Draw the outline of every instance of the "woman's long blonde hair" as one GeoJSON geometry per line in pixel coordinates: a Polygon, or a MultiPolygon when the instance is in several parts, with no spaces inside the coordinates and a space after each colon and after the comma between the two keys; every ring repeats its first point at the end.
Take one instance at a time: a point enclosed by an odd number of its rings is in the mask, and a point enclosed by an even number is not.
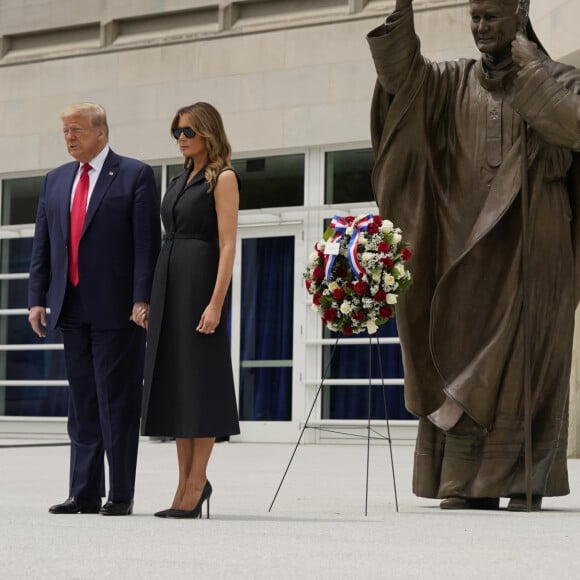
{"type": "MultiPolygon", "coordinates": [[[[180,117],[184,117],[195,132],[205,139],[208,156],[208,163],[205,169],[205,177],[209,185],[209,191],[212,191],[215,187],[219,173],[226,167],[231,167],[231,147],[226,134],[221,116],[215,107],[205,102],[199,102],[179,109],[175,115],[171,124],[171,131],[179,126],[180,117]]],[[[184,164],[185,168],[189,168],[193,163],[193,159],[187,157],[184,164]]]]}

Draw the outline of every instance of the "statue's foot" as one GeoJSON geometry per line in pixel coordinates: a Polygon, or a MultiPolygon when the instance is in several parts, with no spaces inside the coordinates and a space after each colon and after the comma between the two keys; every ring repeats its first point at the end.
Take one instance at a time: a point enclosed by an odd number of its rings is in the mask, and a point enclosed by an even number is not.
{"type": "Polygon", "coordinates": [[[440,509],[461,509],[484,510],[495,510],[499,509],[499,498],[493,498],[489,497],[477,498],[453,497],[444,498],[440,503],[440,509]]]}
{"type": "MultiPolygon", "coordinates": [[[[509,501],[507,509],[510,511],[524,512],[528,512],[526,496],[524,495],[512,497],[509,501]]],[[[542,503],[542,496],[533,495],[531,503],[531,511],[540,511],[542,503]]]]}
{"type": "Polygon", "coordinates": [[[440,503],[440,509],[445,509],[449,510],[456,509],[469,509],[468,502],[468,498],[456,497],[449,497],[443,499],[440,503]]]}

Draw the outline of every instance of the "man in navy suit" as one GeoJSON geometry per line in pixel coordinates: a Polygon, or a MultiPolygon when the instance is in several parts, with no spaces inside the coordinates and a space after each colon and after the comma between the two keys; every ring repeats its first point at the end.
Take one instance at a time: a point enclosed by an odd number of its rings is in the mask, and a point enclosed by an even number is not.
{"type": "Polygon", "coordinates": [[[69,499],[50,508],[51,513],[101,513],[105,515],[127,515],[132,514],[139,430],[145,331],[137,325],[148,308],[152,278],[160,240],[159,199],[152,169],[139,161],[118,155],[109,148],[106,113],[101,106],[89,102],[70,106],[62,115],[63,132],[69,154],[76,160],[51,171],[45,176],[39,199],[30,270],[29,295],[29,321],[36,335],[44,338],[47,324],[46,307],[50,307],[51,325],[62,331],[69,390],[68,432],[71,440],[69,499]],[[101,508],[101,498],[105,496],[104,453],[108,459],[109,473],[108,501],[101,508]]]}

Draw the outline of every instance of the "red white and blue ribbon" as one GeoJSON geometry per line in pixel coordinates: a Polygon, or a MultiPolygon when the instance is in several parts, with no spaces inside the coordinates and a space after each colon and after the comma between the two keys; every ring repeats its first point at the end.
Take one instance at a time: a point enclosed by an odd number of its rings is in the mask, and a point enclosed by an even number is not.
{"type": "Polygon", "coordinates": [[[373,222],[373,216],[370,214],[356,219],[352,224],[354,230],[348,247],[348,259],[355,278],[358,278],[365,273],[365,269],[361,264],[358,257],[358,250],[360,233],[368,230],[368,226],[373,222]]]}
{"type": "MultiPolygon", "coordinates": [[[[353,232],[347,250],[347,255],[350,266],[354,276],[358,278],[363,275],[365,271],[358,258],[358,250],[360,233],[366,231],[368,227],[373,221],[373,216],[370,214],[357,218],[350,222],[340,216],[336,216],[331,220],[330,227],[336,231],[327,242],[327,244],[339,244],[348,227],[353,227],[353,232]]],[[[325,279],[330,280],[332,273],[332,269],[337,255],[333,253],[325,253],[324,263],[325,267],[325,279]]]]}
{"type": "MultiPolygon", "coordinates": [[[[327,241],[327,245],[332,244],[339,244],[342,237],[346,231],[349,224],[345,219],[339,216],[334,216],[329,226],[336,231],[327,241]]],[[[332,274],[332,270],[337,254],[326,251],[324,256],[325,276],[325,280],[330,280],[332,274]]]]}

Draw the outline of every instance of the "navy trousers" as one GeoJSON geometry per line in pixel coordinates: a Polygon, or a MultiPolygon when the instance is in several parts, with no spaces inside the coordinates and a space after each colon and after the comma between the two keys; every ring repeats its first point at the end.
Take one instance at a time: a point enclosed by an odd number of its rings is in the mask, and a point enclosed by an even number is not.
{"type": "Polygon", "coordinates": [[[104,497],[106,493],[104,454],[107,458],[109,471],[109,486],[108,499],[112,501],[126,501],[132,499],[134,495],[142,391],[145,342],[145,331],[130,321],[126,328],[106,329],[96,329],[88,322],[80,296],[79,288],[69,284],[58,325],[63,335],[65,361],[69,385],[68,433],[71,441],[69,495],[84,498],[104,497]]]}

